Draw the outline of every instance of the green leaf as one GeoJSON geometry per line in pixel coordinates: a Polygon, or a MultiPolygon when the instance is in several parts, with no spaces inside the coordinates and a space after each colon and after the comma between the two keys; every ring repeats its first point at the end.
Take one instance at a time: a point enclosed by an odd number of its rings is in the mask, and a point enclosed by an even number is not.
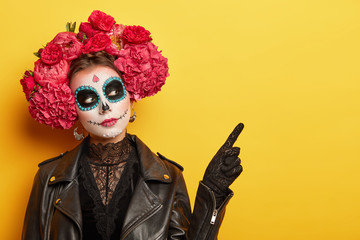
{"type": "Polygon", "coordinates": [[[70,28],[70,31],[73,32],[75,32],[76,24],[76,22],[72,23],[72,24],[70,28]]]}
{"type": "Polygon", "coordinates": [[[68,22],[66,24],[66,31],[69,32],[70,32],[70,24],[72,23],[68,22]]]}
{"type": "Polygon", "coordinates": [[[33,53],[36,57],[40,58],[40,56],[39,52],[35,52],[33,53]]]}
{"type": "Polygon", "coordinates": [[[76,24],[76,22],[72,23],[73,22],[67,22],[66,27],[66,31],[69,32],[75,32],[76,24]]]}
{"type": "Polygon", "coordinates": [[[22,76],[26,77],[26,74],[25,73],[29,73],[31,77],[34,77],[34,74],[32,70],[29,69],[25,71],[24,75],[22,76]]]}

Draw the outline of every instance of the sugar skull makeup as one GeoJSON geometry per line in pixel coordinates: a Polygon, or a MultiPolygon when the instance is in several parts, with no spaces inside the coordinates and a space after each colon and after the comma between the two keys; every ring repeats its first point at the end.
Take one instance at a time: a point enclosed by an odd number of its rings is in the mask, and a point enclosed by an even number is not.
{"type": "Polygon", "coordinates": [[[108,67],[100,66],[95,67],[83,70],[75,74],[71,81],[70,87],[75,96],[79,120],[86,130],[92,135],[103,138],[114,138],[124,132],[129,121],[130,115],[130,98],[120,77],[115,70],[108,67]]]}
{"type": "MultiPolygon", "coordinates": [[[[99,94],[95,88],[91,86],[79,86],[75,91],[75,98],[78,108],[82,111],[88,111],[93,109],[97,107],[100,102],[100,98],[99,94]]],[[[102,88],[102,92],[108,101],[112,103],[115,103],[124,99],[127,94],[124,85],[122,81],[119,77],[109,77],[105,82],[102,88]]],[[[93,79],[98,76],[95,75],[93,79]]],[[[100,81],[96,81],[96,83],[98,82],[100,81]]]]}

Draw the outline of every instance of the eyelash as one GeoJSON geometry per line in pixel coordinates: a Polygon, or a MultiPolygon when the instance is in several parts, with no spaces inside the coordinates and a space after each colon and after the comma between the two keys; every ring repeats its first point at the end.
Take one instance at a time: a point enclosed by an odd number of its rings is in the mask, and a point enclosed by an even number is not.
{"type": "Polygon", "coordinates": [[[112,91],[108,94],[107,95],[107,96],[111,96],[109,95],[113,92],[115,92],[115,96],[118,92],[118,90],[114,90],[112,91]]]}
{"type": "Polygon", "coordinates": [[[80,86],[77,90],[76,88],[75,95],[75,100],[77,105],[81,111],[88,111],[93,109],[96,108],[99,103],[100,99],[100,98],[97,92],[93,87],[89,86],[80,86]],[[78,92],[82,90],[91,90],[96,93],[97,97],[97,102],[93,106],[85,108],[86,107],[80,106],[82,105],[78,102],[77,97],[78,92]]]}
{"type": "MultiPolygon", "coordinates": [[[[75,100],[77,105],[81,111],[88,111],[93,109],[97,107],[99,103],[100,99],[100,98],[97,92],[94,87],[88,86],[80,86],[75,92],[75,100]],[[96,93],[97,97],[97,102],[93,106],[85,108],[78,102],[77,97],[78,92],[82,90],[91,90],[96,93]]],[[[102,89],[105,96],[109,102],[114,103],[122,100],[126,97],[127,93],[124,84],[120,78],[116,77],[109,77],[111,78],[107,79],[103,86],[103,89],[102,89]],[[105,94],[105,89],[108,83],[113,80],[115,80],[120,82],[123,88],[124,95],[120,98],[118,99],[112,100],[107,97],[110,95],[105,94]]],[[[113,92],[112,90],[109,94],[113,92]]]]}
{"type": "Polygon", "coordinates": [[[103,92],[109,102],[113,103],[123,100],[126,96],[127,95],[126,90],[124,84],[120,78],[116,77],[109,77],[111,78],[107,79],[103,86],[103,92]],[[109,96],[105,94],[105,89],[107,85],[110,81],[113,81],[111,80],[115,80],[120,82],[123,88],[124,95],[120,98],[118,99],[112,100],[107,97],[109,96]]]}

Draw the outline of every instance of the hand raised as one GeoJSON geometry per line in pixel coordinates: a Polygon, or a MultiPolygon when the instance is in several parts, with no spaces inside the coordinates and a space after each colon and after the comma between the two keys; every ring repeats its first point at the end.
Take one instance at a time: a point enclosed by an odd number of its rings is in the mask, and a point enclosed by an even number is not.
{"type": "Polygon", "coordinates": [[[203,179],[204,184],[211,188],[217,196],[225,196],[228,188],[241,173],[242,171],[241,161],[238,156],[240,152],[240,148],[233,146],[244,127],[245,124],[239,123],[232,132],[229,136],[226,141],[221,147],[215,155],[209,164],[205,172],[203,179]]]}

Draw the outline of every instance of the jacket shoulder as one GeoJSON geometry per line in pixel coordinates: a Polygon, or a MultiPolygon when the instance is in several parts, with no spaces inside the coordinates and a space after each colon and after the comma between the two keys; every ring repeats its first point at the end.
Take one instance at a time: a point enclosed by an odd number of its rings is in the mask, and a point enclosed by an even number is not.
{"type": "Polygon", "coordinates": [[[58,156],[48,159],[38,164],[38,167],[40,167],[56,160],[61,158],[68,153],[68,151],[63,153],[62,153],[58,156]]]}
{"type": "Polygon", "coordinates": [[[179,164],[174,161],[171,160],[167,158],[158,152],[157,151],[157,155],[158,155],[160,159],[164,160],[174,165],[182,171],[185,169],[179,164]]]}

